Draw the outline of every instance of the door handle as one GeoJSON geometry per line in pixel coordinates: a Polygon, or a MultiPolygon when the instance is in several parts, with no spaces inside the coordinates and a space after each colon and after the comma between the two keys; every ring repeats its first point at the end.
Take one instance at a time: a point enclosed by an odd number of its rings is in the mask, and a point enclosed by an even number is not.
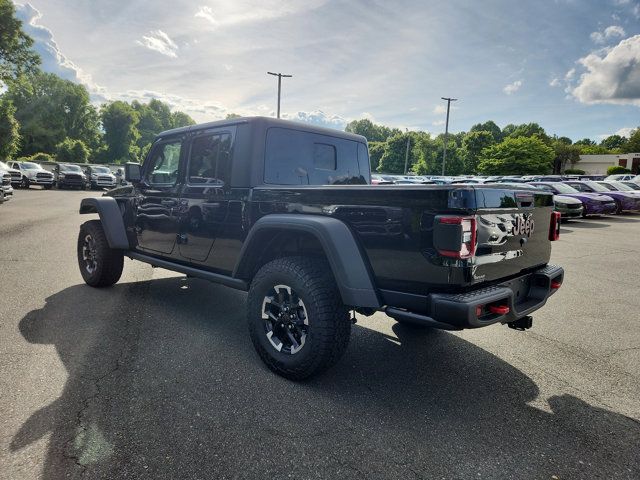
{"type": "Polygon", "coordinates": [[[177,201],[173,199],[162,199],[161,202],[162,205],[172,207],[177,205],[177,201]]]}

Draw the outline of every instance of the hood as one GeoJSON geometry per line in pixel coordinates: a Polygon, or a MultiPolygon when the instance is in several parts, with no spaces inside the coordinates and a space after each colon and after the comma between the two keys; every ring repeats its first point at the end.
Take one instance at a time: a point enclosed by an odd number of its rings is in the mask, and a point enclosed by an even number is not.
{"type": "Polygon", "coordinates": [[[577,198],[576,198],[566,195],[562,194],[564,195],[554,195],[554,202],[557,202],[567,204],[582,204],[581,200],[577,198]]]}
{"type": "Polygon", "coordinates": [[[610,203],[614,199],[606,195],[598,194],[600,193],[578,192],[580,193],[561,194],[564,196],[578,199],[584,202],[592,201],[596,201],[600,202],[605,201],[610,203]]]}

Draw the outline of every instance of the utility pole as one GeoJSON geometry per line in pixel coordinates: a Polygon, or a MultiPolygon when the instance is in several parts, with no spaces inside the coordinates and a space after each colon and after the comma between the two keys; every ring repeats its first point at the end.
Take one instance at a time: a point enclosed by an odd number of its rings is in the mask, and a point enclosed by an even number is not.
{"type": "Polygon", "coordinates": [[[284,78],[289,78],[293,76],[289,74],[276,73],[272,72],[266,72],[270,75],[277,76],[278,78],[278,85],[277,106],[277,118],[280,118],[280,113],[281,93],[281,80],[284,76],[284,78]]]}
{"type": "Polygon", "coordinates": [[[440,98],[447,101],[447,107],[446,122],[444,142],[443,158],[442,165],[442,175],[445,176],[445,170],[446,158],[448,139],[448,129],[450,109],[450,105],[452,101],[457,101],[457,99],[453,98],[442,97],[440,98]]]}
{"type": "Polygon", "coordinates": [[[409,149],[410,143],[410,137],[408,134],[408,130],[409,129],[405,128],[407,135],[407,143],[406,147],[405,160],[404,172],[405,176],[407,174],[408,166],[409,149]]]}

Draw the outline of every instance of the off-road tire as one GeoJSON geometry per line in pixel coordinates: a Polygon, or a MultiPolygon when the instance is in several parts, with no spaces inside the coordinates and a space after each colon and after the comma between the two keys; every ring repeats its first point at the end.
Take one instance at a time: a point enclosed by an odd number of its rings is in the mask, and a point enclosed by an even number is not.
{"type": "Polygon", "coordinates": [[[87,284],[93,287],[106,287],[115,284],[120,278],[123,270],[124,258],[122,251],[110,248],[100,220],[91,220],[81,224],[77,245],[77,251],[78,261],[82,277],[87,284]],[[90,270],[87,266],[87,262],[84,257],[85,249],[88,236],[93,241],[93,245],[95,249],[95,266],[90,270]]]}
{"type": "Polygon", "coordinates": [[[51,184],[47,185],[44,185],[44,189],[47,190],[49,190],[53,188],[53,185],[51,184]]]}
{"type": "Polygon", "coordinates": [[[248,327],[253,344],[260,357],[271,370],[284,377],[293,380],[301,380],[324,371],[336,363],[344,353],[348,345],[351,329],[348,310],[342,302],[340,294],[328,264],[324,260],[307,257],[284,257],[272,261],[264,265],[254,277],[249,290],[247,305],[248,327]],[[300,350],[294,354],[279,351],[272,345],[267,337],[267,328],[262,317],[264,298],[275,285],[289,285],[304,303],[308,320],[306,341],[300,350]]]}
{"type": "Polygon", "coordinates": [[[23,177],[21,181],[20,186],[22,188],[28,189],[30,186],[30,181],[27,177],[23,177]]]}

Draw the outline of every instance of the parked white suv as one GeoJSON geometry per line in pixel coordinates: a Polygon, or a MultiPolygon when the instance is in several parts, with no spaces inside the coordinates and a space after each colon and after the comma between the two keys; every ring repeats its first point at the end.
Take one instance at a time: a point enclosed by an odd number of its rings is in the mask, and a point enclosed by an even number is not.
{"type": "Polygon", "coordinates": [[[50,172],[46,170],[39,164],[32,162],[15,162],[9,162],[10,167],[20,171],[22,177],[20,185],[23,188],[29,188],[30,185],[40,185],[47,189],[52,189],[54,182],[54,175],[50,172]]]}

